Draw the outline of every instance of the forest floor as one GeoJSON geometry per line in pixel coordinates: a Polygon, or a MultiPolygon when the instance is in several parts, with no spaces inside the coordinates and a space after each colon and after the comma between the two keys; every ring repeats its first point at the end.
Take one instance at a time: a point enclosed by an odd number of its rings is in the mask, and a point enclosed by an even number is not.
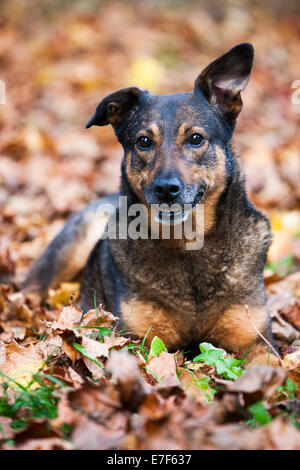
{"type": "Polygon", "coordinates": [[[0,38],[0,78],[6,87],[6,103],[0,105],[0,449],[300,449],[300,132],[300,105],[293,102],[293,82],[300,79],[300,41],[299,18],[292,9],[269,8],[253,2],[238,2],[228,5],[216,1],[205,7],[188,1],[189,7],[171,2],[104,2],[100,9],[95,2],[66,2],[63,8],[47,0],[42,7],[34,0],[29,9],[24,2],[6,1],[1,3],[0,38]],[[23,295],[18,288],[28,269],[69,216],[99,196],[118,189],[122,151],[110,128],[85,130],[84,126],[99,100],[108,93],[129,84],[147,88],[152,92],[170,93],[190,90],[202,67],[234,45],[249,40],[255,45],[256,57],[252,78],[244,97],[244,106],[236,131],[236,141],[240,148],[245,169],[248,195],[255,205],[270,218],[274,238],[264,273],[275,344],[282,358],[282,368],[259,367],[248,370],[235,358],[207,343],[202,343],[198,358],[189,362],[182,353],[170,354],[159,339],[154,340],[149,352],[142,341],[136,342],[114,330],[115,320],[112,314],[95,305],[80,325],[81,312],[76,305],[79,284],[65,283],[55,290],[51,289],[45,302],[36,294],[23,295]]]}

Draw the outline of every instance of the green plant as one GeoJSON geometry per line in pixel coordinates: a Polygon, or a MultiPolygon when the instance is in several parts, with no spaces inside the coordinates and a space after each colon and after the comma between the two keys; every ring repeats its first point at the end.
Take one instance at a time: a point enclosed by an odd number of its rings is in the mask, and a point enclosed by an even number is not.
{"type": "Polygon", "coordinates": [[[214,347],[211,343],[202,342],[199,346],[201,354],[197,356],[193,359],[193,362],[204,362],[208,364],[216,367],[216,371],[218,375],[222,376],[226,379],[236,380],[239,377],[244,373],[244,370],[239,366],[245,362],[244,358],[243,360],[238,360],[230,356],[222,349],[214,347]]]}
{"type": "MultiPolygon", "coordinates": [[[[215,394],[217,391],[216,389],[212,388],[210,384],[211,380],[209,376],[204,375],[200,377],[198,377],[190,370],[186,368],[184,368],[192,377],[193,379],[190,384],[188,388],[186,390],[187,393],[189,388],[193,385],[197,387],[205,402],[207,403],[211,403],[215,394]]],[[[178,374],[178,379],[183,371],[183,370],[181,370],[178,374]]]]}
{"type": "Polygon", "coordinates": [[[93,362],[98,366],[101,368],[103,368],[103,365],[101,364],[90,354],[79,344],[75,342],[73,343],[73,347],[77,350],[83,355],[89,359],[93,362]]]}
{"type": "Polygon", "coordinates": [[[113,331],[106,327],[102,327],[100,323],[99,313],[96,301],[96,290],[94,293],[94,306],[96,313],[98,326],[83,325],[83,326],[74,327],[74,329],[89,329],[93,330],[89,336],[91,338],[100,338],[100,342],[103,343],[106,336],[111,336],[113,331]]]}
{"type": "Polygon", "coordinates": [[[147,363],[149,358],[149,353],[145,347],[145,342],[148,335],[152,327],[153,326],[150,326],[144,337],[142,342],[141,345],[136,344],[132,343],[126,346],[126,349],[130,351],[137,352],[138,352],[143,356],[147,363]]]}
{"type": "Polygon", "coordinates": [[[77,326],[79,327],[74,327],[74,329],[89,329],[93,330],[90,335],[87,335],[91,338],[100,338],[100,342],[103,343],[104,341],[105,336],[111,336],[113,331],[108,328],[99,326],[77,326]]]}
{"type": "Polygon", "coordinates": [[[298,385],[293,382],[290,378],[287,378],[285,384],[280,386],[277,388],[278,394],[275,398],[277,400],[295,400],[296,392],[297,388],[298,390],[298,385]]]}
{"type": "Polygon", "coordinates": [[[51,375],[40,373],[34,374],[29,384],[25,387],[4,374],[0,372],[0,376],[4,377],[5,381],[2,385],[3,389],[3,394],[0,400],[0,416],[8,417],[12,419],[11,428],[17,430],[24,428],[27,424],[29,420],[43,418],[52,420],[57,417],[57,406],[60,398],[55,393],[56,389],[64,387],[64,383],[51,375]],[[10,401],[8,395],[8,387],[14,388],[14,398],[13,402],[10,401]]]}
{"type": "Polygon", "coordinates": [[[152,340],[150,348],[150,354],[152,357],[156,357],[163,352],[163,351],[168,352],[166,347],[162,340],[159,337],[155,336],[152,340]]]}
{"type": "Polygon", "coordinates": [[[248,408],[248,410],[252,415],[252,419],[248,420],[245,424],[252,427],[257,426],[255,425],[261,426],[265,425],[272,421],[272,418],[262,401],[259,401],[248,408]]]}

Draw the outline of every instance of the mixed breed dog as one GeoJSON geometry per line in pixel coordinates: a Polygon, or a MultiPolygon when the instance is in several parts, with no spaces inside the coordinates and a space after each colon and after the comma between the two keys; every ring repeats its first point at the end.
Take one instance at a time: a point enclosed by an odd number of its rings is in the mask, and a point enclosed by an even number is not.
{"type": "Polygon", "coordinates": [[[241,93],[247,86],[252,68],[254,52],[252,44],[244,43],[236,46],[207,66],[196,79],[193,92],[165,95],[154,95],[135,87],[122,89],[103,98],[86,127],[112,125],[116,135],[124,150],[120,193],[101,198],[73,216],[32,267],[23,285],[23,290],[45,293],[48,288],[81,275],[81,306],[84,312],[94,307],[94,299],[119,318],[118,327],[124,328],[134,337],[144,337],[150,326],[146,341],[148,345],[156,334],[162,339],[169,351],[184,350],[193,351],[204,340],[242,357],[247,353],[247,364],[278,364],[278,358],[271,353],[256,329],[272,343],[270,321],[266,305],[263,271],[271,238],[269,222],[249,201],[246,194],[243,171],[238,153],[232,141],[236,119],[242,107],[241,93]],[[125,197],[129,208],[138,203],[147,208],[158,207],[157,211],[146,217],[146,229],[157,234],[153,237],[101,237],[113,216],[120,231],[134,219],[129,215],[125,220],[120,216],[119,196],[125,197]],[[192,222],[194,233],[204,235],[204,243],[201,249],[186,250],[187,237],[183,232],[181,237],[175,236],[176,227],[185,222],[187,215],[192,222]],[[170,236],[166,238],[160,233],[167,219],[170,227],[170,236]],[[200,224],[196,216],[199,206],[205,212],[200,224]],[[113,211],[102,210],[103,206],[113,206],[113,211]],[[246,315],[246,307],[251,318],[246,315]]]}

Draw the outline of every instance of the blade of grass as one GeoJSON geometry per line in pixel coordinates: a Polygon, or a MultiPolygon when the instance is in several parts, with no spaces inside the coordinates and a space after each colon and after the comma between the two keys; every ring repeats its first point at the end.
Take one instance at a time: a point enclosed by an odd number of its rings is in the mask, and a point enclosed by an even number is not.
{"type": "Polygon", "coordinates": [[[141,346],[142,349],[144,349],[144,345],[147,337],[152,327],[152,326],[151,324],[146,333],[146,334],[143,339],[141,346]]]}
{"type": "Polygon", "coordinates": [[[79,344],[74,342],[73,345],[74,348],[78,350],[81,354],[85,356],[101,368],[103,369],[104,368],[102,364],[101,364],[95,359],[79,344]]]}
{"type": "Polygon", "coordinates": [[[125,324],[121,330],[118,334],[120,335],[118,336],[121,336],[127,325],[132,313],[133,313],[133,309],[135,304],[133,303],[135,302],[133,302],[130,313],[127,319],[125,324]]]}

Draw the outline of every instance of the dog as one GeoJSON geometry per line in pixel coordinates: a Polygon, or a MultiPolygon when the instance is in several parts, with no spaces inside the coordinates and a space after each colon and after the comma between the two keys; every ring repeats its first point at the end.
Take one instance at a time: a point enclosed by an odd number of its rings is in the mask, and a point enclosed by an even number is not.
{"type": "MultiPolygon", "coordinates": [[[[169,351],[184,350],[206,340],[232,353],[246,355],[249,364],[278,364],[278,358],[271,353],[261,335],[272,343],[270,321],[267,310],[263,274],[268,249],[272,239],[268,220],[249,201],[246,194],[243,171],[238,152],[232,141],[236,120],[242,108],[241,92],[247,87],[253,63],[254,51],[252,44],[243,43],[236,46],[207,66],[196,79],[193,92],[165,95],[154,95],[135,87],[121,89],[104,98],[85,127],[111,125],[124,150],[120,193],[102,198],[73,216],[32,267],[23,285],[23,291],[35,290],[43,293],[62,281],[73,280],[82,270],[80,302],[84,312],[94,307],[94,300],[119,317],[120,326],[136,337],[142,338],[147,334],[146,345],[156,335],[162,339],[169,351]],[[167,209],[156,212],[156,236],[152,238],[109,237],[101,238],[111,217],[115,217],[118,229],[122,230],[119,195],[127,198],[128,208],[138,203],[150,210],[152,206],[164,204],[167,209]],[[176,238],[173,232],[179,221],[184,222],[184,205],[188,205],[193,228],[205,237],[201,249],[186,250],[187,237],[176,238]],[[163,239],[161,232],[164,217],[168,217],[172,230],[169,239],[163,239]],[[203,224],[196,220],[197,208],[203,209],[203,224]],[[109,214],[100,208],[109,205],[115,209],[109,214]],[[180,211],[169,209],[175,203],[180,211]]],[[[125,228],[134,220],[129,216],[125,228]]],[[[151,224],[152,216],[148,216],[147,223],[151,224]]]]}

